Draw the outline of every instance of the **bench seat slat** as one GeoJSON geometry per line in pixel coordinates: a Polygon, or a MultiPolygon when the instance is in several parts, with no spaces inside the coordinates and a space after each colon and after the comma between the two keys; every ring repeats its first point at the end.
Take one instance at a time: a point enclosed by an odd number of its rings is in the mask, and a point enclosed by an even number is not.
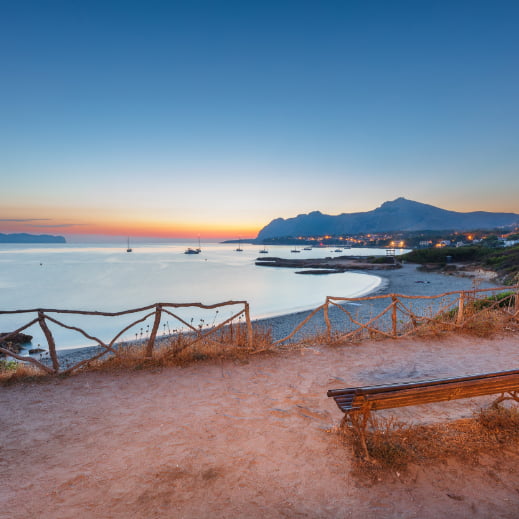
{"type": "Polygon", "coordinates": [[[412,387],[431,386],[444,384],[454,382],[467,382],[471,380],[488,379],[508,375],[519,375],[519,370],[510,370],[512,371],[493,372],[491,373],[470,375],[462,377],[456,377],[441,379],[437,379],[418,381],[412,381],[398,384],[366,386],[340,389],[334,389],[328,390],[327,395],[329,397],[334,397],[340,394],[346,394],[351,392],[357,394],[361,391],[363,394],[396,391],[403,389],[412,387]]]}
{"type": "Polygon", "coordinates": [[[481,396],[514,391],[519,391],[519,370],[500,372],[491,374],[431,381],[431,385],[424,381],[417,383],[402,384],[385,386],[374,386],[354,388],[348,388],[344,390],[330,390],[327,396],[332,396],[341,410],[346,413],[353,410],[367,407],[372,410],[385,409],[481,396]]]}

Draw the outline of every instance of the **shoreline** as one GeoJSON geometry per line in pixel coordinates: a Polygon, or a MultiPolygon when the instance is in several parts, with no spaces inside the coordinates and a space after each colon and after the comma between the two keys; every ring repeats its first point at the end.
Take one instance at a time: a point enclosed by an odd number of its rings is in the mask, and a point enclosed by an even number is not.
{"type": "MultiPolygon", "coordinates": [[[[394,294],[429,296],[450,292],[474,289],[476,278],[478,288],[491,288],[500,286],[490,280],[445,273],[419,271],[417,264],[404,264],[398,269],[383,270],[379,273],[358,271],[357,272],[379,277],[381,281],[374,289],[358,297],[365,297],[394,294]]],[[[272,329],[272,340],[279,340],[289,335],[318,305],[311,309],[297,311],[269,317],[256,318],[252,320],[253,325],[272,329]]],[[[59,361],[65,366],[70,366],[90,357],[102,349],[98,346],[87,346],[85,347],[57,350],[59,361]]],[[[355,303],[344,303],[356,306],[356,312],[365,315],[373,315],[383,310],[387,305],[387,300],[374,300],[355,303]]],[[[341,315],[337,311],[330,311],[330,318],[334,327],[338,325],[341,315]]],[[[312,322],[316,332],[324,327],[324,322],[321,317],[319,322],[312,322]]],[[[299,340],[309,332],[300,331],[292,340],[299,340]]],[[[130,344],[135,344],[134,340],[122,344],[118,347],[130,344]]],[[[329,294],[340,298],[341,294],[329,294]]],[[[156,341],[167,340],[167,336],[156,341]]]]}
{"type": "MultiPolygon", "coordinates": [[[[398,269],[384,270],[378,274],[382,281],[377,288],[368,294],[358,297],[365,297],[396,294],[415,296],[433,296],[448,292],[453,292],[473,289],[476,282],[478,288],[493,288],[500,285],[488,280],[448,273],[419,271],[419,265],[407,263],[398,269]]],[[[286,336],[302,321],[312,312],[308,310],[254,321],[272,328],[272,334],[274,341],[286,336]]],[[[364,301],[357,303],[344,303],[357,306],[356,313],[366,316],[376,315],[388,305],[387,300],[364,301]]],[[[336,311],[330,311],[330,319],[335,328],[342,316],[336,311]]],[[[318,328],[324,328],[324,320],[320,323],[316,323],[318,328]]],[[[330,296],[342,297],[339,294],[330,294],[330,296]]],[[[299,333],[296,338],[301,339],[303,334],[299,333]]],[[[369,274],[373,275],[373,271],[368,271],[369,274]]]]}

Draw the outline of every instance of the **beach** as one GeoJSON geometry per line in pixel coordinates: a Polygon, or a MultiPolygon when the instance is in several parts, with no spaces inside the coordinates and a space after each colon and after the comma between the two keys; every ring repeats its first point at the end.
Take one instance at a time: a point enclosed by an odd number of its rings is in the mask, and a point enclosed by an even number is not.
{"type": "MultiPolygon", "coordinates": [[[[20,384],[0,389],[0,412],[3,435],[0,453],[0,517],[12,519],[125,518],[276,518],[281,517],[344,518],[516,518],[519,505],[518,469],[519,448],[513,446],[500,456],[484,455],[476,463],[450,459],[431,466],[411,466],[408,472],[389,472],[374,483],[352,473],[353,454],[334,431],[343,415],[325,392],[331,388],[509,369],[519,364],[518,335],[487,339],[451,336],[438,340],[408,339],[369,341],[353,346],[331,348],[322,346],[252,358],[248,361],[197,364],[188,367],[111,374],[87,373],[43,383],[20,384]]],[[[394,410],[399,420],[423,423],[469,417],[492,397],[481,398],[394,410]]]]}
{"type": "MultiPolygon", "coordinates": [[[[404,264],[401,268],[390,270],[385,269],[380,271],[374,270],[368,273],[381,277],[380,282],[376,288],[365,296],[397,294],[424,296],[438,295],[447,292],[470,290],[475,287],[482,288],[493,288],[497,285],[490,279],[487,272],[475,272],[476,277],[470,276],[448,275],[436,272],[421,272],[415,264],[404,264]]],[[[254,325],[264,329],[271,330],[273,340],[278,340],[287,336],[311,313],[312,309],[267,318],[254,320],[254,325]]],[[[354,311],[357,316],[365,320],[383,310],[389,303],[388,298],[369,301],[361,301],[354,306],[354,311]]],[[[58,350],[60,361],[67,365],[71,365],[93,355],[101,349],[95,347],[58,350]]],[[[325,325],[321,312],[300,332],[292,340],[304,339],[306,335],[324,332],[325,325]]],[[[345,316],[338,311],[333,309],[330,313],[330,319],[335,328],[340,328],[345,316]]],[[[341,292],[327,295],[342,297],[341,292]]],[[[341,272],[327,276],[342,276],[341,272]]],[[[293,275],[297,277],[294,271],[293,275]]]]}
{"type": "MultiPolygon", "coordinates": [[[[460,276],[460,275],[421,271],[416,264],[405,263],[399,268],[388,270],[369,270],[370,274],[380,276],[381,282],[377,288],[365,296],[379,296],[393,294],[402,294],[410,296],[429,296],[465,290],[492,288],[497,286],[487,271],[474,272],[473,275],[460,276]]],[[[309,315],[311,311],[304,311],[257,321],[257,323],[271,329],[273,338],[277,340],[287,336],[301,322],[309,315]]],[[[390,302],[389,298],[360,302],[356,303],[353,310],[359,318],[366,320],[382,311],[390,302]]],[[[330,313],[330,319],[335,327],[339,327],[344,318],[340,311],[335,310],[330,313]]],[[[323,318],[319,316],[312,321],[313,329],[322,332],[325,328],[323,318]]],[[[305,330],[294,339],[304,338],[305,330]]],[[[332,293],[328,296],[342,297],[340,293],[332,293]]],[[[338,273],[329,276],[339,276],[342,274],[338,273]]]]}

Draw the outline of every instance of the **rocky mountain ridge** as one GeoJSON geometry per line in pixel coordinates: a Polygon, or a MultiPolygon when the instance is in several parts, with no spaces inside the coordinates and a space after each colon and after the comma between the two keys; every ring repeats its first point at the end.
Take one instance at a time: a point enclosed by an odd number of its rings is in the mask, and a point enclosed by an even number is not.
{"type": "Polygon", "coordinates": [[[480,229],[490,229],[515,225],[519,225],[519,214],[513,213],[501,213],[480,211],[464,213],[442,209],[431,205],[413,201],[401,197],[391,201],[385,202],[379,207],[371,211],[352,213],[344,213],[337,215],[329,215],[316,211],[287,219],[279,218],[272,221],[258,232],[257,241],[273,238],[304,236],[339,235],[404,231],[437,230],[456,230],[460,231],[480,229]]]}

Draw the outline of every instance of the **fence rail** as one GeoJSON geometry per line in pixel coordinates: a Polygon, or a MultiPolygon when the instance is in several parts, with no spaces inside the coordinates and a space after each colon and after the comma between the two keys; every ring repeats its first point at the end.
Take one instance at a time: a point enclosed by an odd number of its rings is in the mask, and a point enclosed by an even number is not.
{"type": "MultiPolygon", "coordinates": [[[[253,349],[254,336],[248,301],[227,301],[211,305],[199,303],[157,303],[140,308],[116,312],[82,311],[54,309],[39,309],[0,311],[0,316],[11,314],[34,314],[34,318],[1,338],[0,353],[23,362],[30,363],[49,374],[68,373],[109,353],[119,355],[117,343],[125,333],[135,326],[149,319],[153,320],[150,334],[145,344],[145,358],[152,358],[157,341],[157,335],[163,315],[174,318],[187,328],[189,337],[186,347],[204,340],[215,342],[215,334],[236,320],[245,317],[246,347],[253,349]],[[54,337],[47,323],[75,331],[87,339],[96,343],[101,349],[90,357],[64,369],[61,365],[54,337]],[[139,313],[146,313],[124,327],[108,343],[80,328],[67,324],[55,317],[61,314],[107,317],[116,317],[139,313]],[[18,354],[3,346],[18,334],[37,324],[41,329],[47,342],[50,365],[35,358],[18,354]],[[174,311],[180,308],[195,308],[210,310],[239,305],[239,310],[215,326],[205,329],[194,326],[174,311]]],[[[352,298],[328,296],[323,304],[313,310],[285,337],[274,341],[272,345],[279,345],[298,338],[307,324],[321,315],[320,325],[327,341],[342,341],[380,336],[393,338],[411,335],[432,324],[454,329],[460,328],[478,320],[483,312],[493,310],[504,314],[508,320],[519,321],[519,286],[450,292],[428,296],[416,296],[393,294],[352,298]]]]}
{"type": "Polygon", "coordinates": [[[0,345],[0,353],[34,365],[45,372],[51,374],[67,373],[77,369],[87,363],[97,359],[109,353],[119,355],[116,344],[121,337],[132,328],[152,317],[153,321],[150,335],[146,342],[145,357],[152,358],[161,321],[163,314],[170,316],[187,328],[190,338],[188,346],[205,339],[212,340],[211,336],[240,317],[245,316],[247,345],[251,348],[253,335],[249,304],[245,301],[227,301],[220,303],[209,305],[199,303],[157,303],[139,308],[116,312],[85,311],[60,309],[37,309],[0,311],[0,315],[15,314],[36,314],[35,318],[2,337],[0,345]],[[54,337],[49,327],[48,321],[63,328],[75,331],[87,339],[95,342],[102,350],[92,356],[62,370],[54,337]],[[122,329],[108,343],[76,326],[67,325],[50,314],[65,314],[81,316],[118,317],[142,312],[147,312],[138,319],[133,321],[122,329]],[[47,342],[51,366],[32,357],[20,355],[1,345],[5,345],[18,334],[26,330],[35,324],[39,325],[47,342]],[[240,309],[225,320],[207,330],[195,326],[173,311],[179,308],[197,308],[205,310],[210,310],[239,305],[240,309]]]}
{"type": "Polygon", "coordinates": [[[285,343],[299,336],[305,325],[318,318],[321,311],[323,324],[321,328],[325,333],[327,341],[369,338],[380,336],[391,338],[411,335],[431,324],[444,326],[453,329],[460,328],[475,320],[485,310],[497,310],[505,314],[510,319],[519,320],[519,286],[513,286],[450,292],[428,296],[421,296],[397,294],[388,294],[353,298],[328,296],[323,304],[312,311],[286,336],[275,341],[275,345],[285,343]],[[351,304],[355,305],[355,311],[348,309],[351,304]],[[334,320],[331,317],[331,312],[335,312],[334,320]],[[481,307],[478,312],[478,300],[481,307]]]}

